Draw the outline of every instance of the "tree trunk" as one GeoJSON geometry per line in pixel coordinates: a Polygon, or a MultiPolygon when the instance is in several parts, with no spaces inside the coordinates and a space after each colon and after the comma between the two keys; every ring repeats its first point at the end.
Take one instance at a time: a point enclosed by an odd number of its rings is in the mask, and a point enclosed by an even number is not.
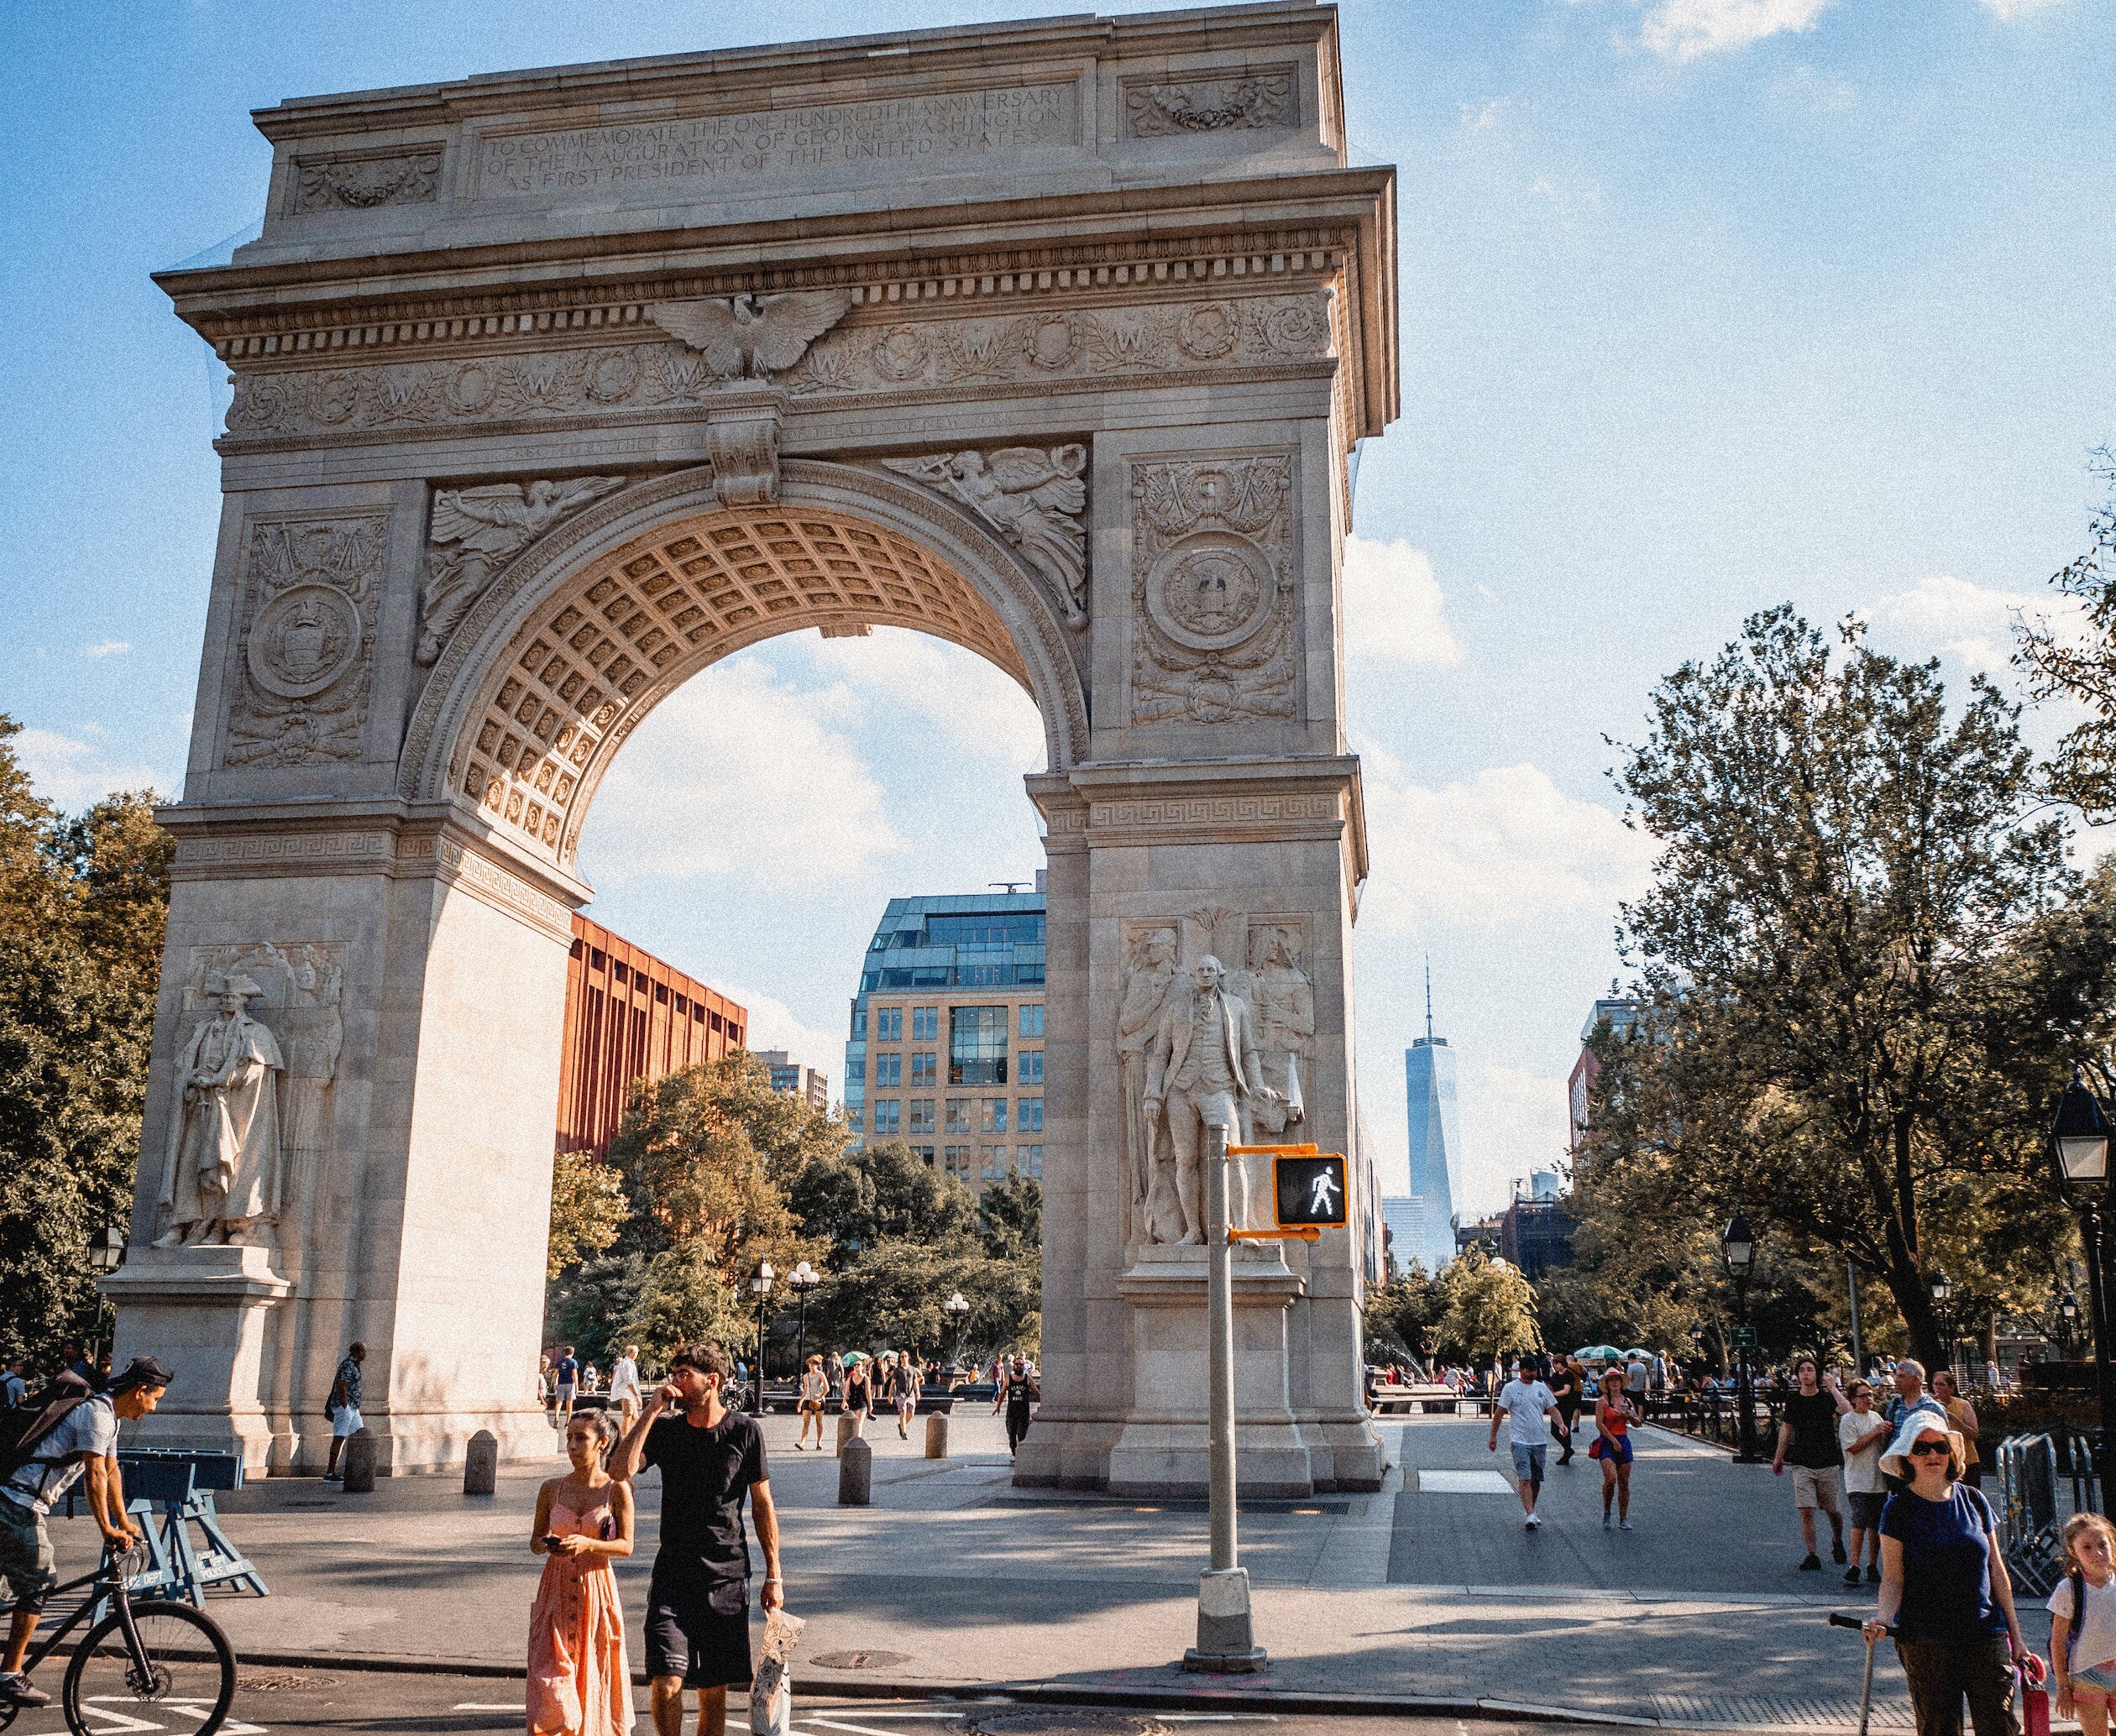
{"type": "Polygon", "coordinates": [[[1891,1261],[1888,1269],[1881,1274],[1903,1317],[1910,1338],[1912,1354],[1925,1366],[1929,1378],[1931,1372],[1941,1366],[1941,1344],[1938,1320],[1922,1274],[1891,1261]]]}

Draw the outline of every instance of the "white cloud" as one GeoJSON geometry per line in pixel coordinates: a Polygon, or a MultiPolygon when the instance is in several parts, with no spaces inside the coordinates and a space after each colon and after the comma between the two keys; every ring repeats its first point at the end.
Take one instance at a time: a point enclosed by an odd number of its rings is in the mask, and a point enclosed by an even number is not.
{"type": "Polygon", "coordinates": [[[1360,918],[1384,934],[1438,921],[1485,929],[1532,925],[1547,928],[1565,918],[1615,920],[1616,905],[1645,889],[1655,850],[1652,839],[1625,826],[1617,813],[1601,803],[1568,797],[1540,768],[1527,764],[1484,769],[1472,781],[1435,787],[1412,782],[1392,756],[1370,751],[1365,755],[1364,783],[1373,869],[1360,918]]]}
{"type": "Polygon", "coordinates": [[[1777,34],[1812,30],[1831,0],[1657,0],[1642,24],[1640,45],[1663,57],[1686,62],[1710,54],[1744,49],[1777,34]]]}
{"type": "Polygon", "coordinates": [[[1981,0],[1985,8],[2002,21],[2012,22],[2051,8],[2057,4],[2063,3],[2063,0],[1981,0]]]}
{"type": "Polygon", "coordinates": [[[1464,661],[1464,652],[1443,617],[1444,597],[1427,554],[1403,541],[1380,542],[1352,536],[1346,538],[1343,566],[1346,649],[1349,655],[1413,666],[1451,667],[1464,661]]]}
{"type": "Polygon", "coordinates": [[[2014,623],[2017,617],[2044,621],[2057,629],[2061,637],[2076,638],[2087,631],[2079,605],[2045,593],[2024,593],[1984,588],[1950,575],[1925,577],[1909,589],[1883,598],[1864,614],[1875,635],[1921,656],[1943,653],[1974,670],[1993,672],[2006,668],[2014,648],[2014,623]]]}
{"type": "Polygon", "coordinates": [[[1493,99],[1480,105],[1463,102],[1459,106],[1461,123],[1469,131],[1497,133],[1502,131],[1506,99],[1493,99]]]}
{"type": "Polygon", "coordinates": [[[126,653],[132,648],[129,641],[110,639],[81,647],[81,656],[92,659],[99,659],[126,653]]]}
{"type": "Polygon", "coordinates": [[[1464,1198],[1455,1204],[1464,1219],[1503,1208],[1511,1195],[1511,1183],[1519,1179],[1524,1185],[1532,1170],[1555,1169],[1564,1157],[1567,1137],[1567,1079],[1539,1074],[1532,1067],[1490,1061],[1465,1065],[1460,1080],[1460,1108],[1464,1148],[1461,1179],[1464,1198]]]}
{"type": "Polygon", "coordinates": [[[1043,727],[1035,703],[1015,679],[980,656],[926,634],[879,626],[867,637],[817,641],[807,653],[814,666],[834,674],[870,701],[877,724],[904,714],[941,729],[954,746],[971,755],[999,759],[1016,774],[1040,767],[1047,761],[1043,727]]]}
{"type": "Polygon", "coordinates": [[[794,1060],[823,1073],[830,1080],[832,1101],[842,1101],[846,1037],[844,1032],[823,1029],[806,1024],[781,999],[762,991],[734,984],[717,984],[718,991],[743,1007],[748,1014],[746,1044],[752,1051],[784,1049],[794,1060]]]}
{"type": "Polygon", "coordinates": [[[805,888],[835,882],[903,846],[856,740],[864,709],[859,697],[842,684],[804,691],[754,656],[743,656],[706,671],[664,700],[620,755],[596,797],[602,823],[589,822],[590,876],[613,879],[644,872],[683,878],[724,871],[756,883],[805,888]]]}
{"type": "MultiPolygon", "coordinates": [[[[38,728],[24,727],[9,743],[40,797],[69,813],[86,808],[115,791],[153,787],[165,796],[174,793],[176,782],[144,764],[107,761],[97,743],[38,728]]],[[[85,728],[84,734],[101,734],[93,725],[85,728]]]]}

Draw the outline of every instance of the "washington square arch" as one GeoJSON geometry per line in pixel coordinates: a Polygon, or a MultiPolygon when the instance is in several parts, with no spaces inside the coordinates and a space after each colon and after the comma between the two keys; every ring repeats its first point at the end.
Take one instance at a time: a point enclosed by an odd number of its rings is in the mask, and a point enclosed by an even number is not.
{"type": "MultiPolygon", "coordinates": [[[[1358,760],[1347,751],[1339,575],[1359,441],[1381,435],[1397,407],[1393,170],[1348,165],[1334,11],[1281,3],[1114,19],[1086,17],[546,70],[281,103],[254,117],[274,150],[263,232],[227,264],[158,280],[232,376],[218,539],[184,797],[162,814],[178,845],[138,1193],[118,1298],[119,1355],[153,1350],[181,1374],[146,1440],[238,1448],[255,1473],[320,1468],[333,1367],[350,1339],[369,1346],[364,1412],[385,1471],[446,1466],[484,1428],[514,1456],[553,1450],[535,1392],[569,913],[590,898],[575,851],[610,761],[662,698],[713,661],[776,634],[913,627],[974,651],[1013,676],[1040,708],[1048,766],[1027,778],[1049,856],[1043,1410],[1019,1469],[1023,1482],[1166,1493],[1205,1482],[1204,1263],[1187,1150],[1230,1069],[1244,1127],[1351,1152],[1359,1179],[1349,943],[1366,864],[1358,760]],[[1187,1070],[1192,983],[1219,961],[1225,1051],[1187,1070]]],[[[1378,1488],[1381,1453],[1362,1405],[1359,1315],[1376,1203],[1357,1184],[1349,1230],[1237,1251],[1237,1373],[1244,1486],[1258,1493],[1378,1488]]]]}

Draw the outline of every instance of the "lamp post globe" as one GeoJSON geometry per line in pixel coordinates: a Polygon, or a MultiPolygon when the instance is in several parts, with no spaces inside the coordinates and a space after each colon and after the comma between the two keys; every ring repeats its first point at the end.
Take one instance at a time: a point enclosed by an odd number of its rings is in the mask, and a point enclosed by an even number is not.
{"type": "Polygon", "coordinates": [[[958,1289],[941,1305],[944,1310],[951,1318],[954,1329],[953,1364],[958,1368],[961,1365],[961,1335],[964,1324],[972,1305],[958,1289]]]}
{"type": "Polygon", "coordinates": [[[2089,1319],[2092,1332],[2098,1422],[2092,1446],[2097,1482],[2105,1493],[2116,1458],[2116,1381],[2113,1381],[2108,1340],[2109,1322],[2103,1252],[2102,1197],[2108,1185],[2110,1127],[2104,1106],[2086,1082],[2082,1068],[2077,1066],[2061,1096],[2050,1132],[2051,1154],[2057,1186],[2078,1210],[2085,1260],[2089,1319]]]}
{"type": "Polygon", "coordinates": [[[1721,1237],[1722,1253],[1736,1289],[1737,1315],[1742,1329],[1738,1362],[1737,1418],[1738,1448],[1735,1462],[1747,1464],[1763,1462],[1756,1439],[1753,1410],[1753,1389],[1748,1339],[1750,1328],[1746,1290],[1755,1264],[1755,1237],[1744,1216],[1737,1211],[1726,1226],[1721,1237]]]}
{"type": "Polygon", "coordinates": [[[1951,1282],[1943,1268],[1935,1267],[1928,1280],[1928,1289],[1934,1304],[1939,1327],[1944,1365],[1951,1372],[1954,1362],[1954,1338],[1951,1310],[1951,1282]]]}
{"type": "MultiPolygon", "coordinates": [[[[87,1252],[90,1268],[100,1276],[114,1273],[123,1264],[126,1251],[126,1231],[114,1222],[93,1233],[89,1241],[87,1252]]],[[[99,1293],[97,1300],[96,1326],[91,1354],[97,1364],[100,1362],[106,1299],[99,1293]]]]}
{"type": "Polygon", "coordinates": [[[760,1416],[763,1414],[764,1361],[768,1298],[777,1275],[768,1260],[761,1261],[753,1270],[749,1287],[756,1299],[757,1313],[757,1356],[752,1392],[752,1414],[760,1416]]]}
{"type": "Polygon", "coordinates": [[[804,1258],[787,1276],[787,1284],[795,1293],[799,1307],[797,1320],[797,1352],[795,1378],[798,1384],[805,1369],[805,1302],[807,1294],[822,1282],[821,1277],[804,1258]]]}

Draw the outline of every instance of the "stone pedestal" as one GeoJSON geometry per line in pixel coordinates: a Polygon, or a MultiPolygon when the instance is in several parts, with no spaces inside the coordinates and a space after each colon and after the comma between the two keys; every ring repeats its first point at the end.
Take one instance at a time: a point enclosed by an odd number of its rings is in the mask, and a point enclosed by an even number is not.
{"type": "MultiPolygon", "coordinates": [[[[1209,1476],[1206,1250],[1201,1247],[1155,1247],[1139,1249],[1132,1268],[1118,1279],[1118,1291],[1130,1301],[1132,1394],[1125,1425],[1110,1451],[1107,1486],[1113,1493],[1177,1498],[1206,1494],[1209,1476]]],[[[1291,1409],[1286,1313],[1304,1284],[1268,1244],[1237,1247],[1233,1258],[1234,1374],[1239,1490],[1251,1498],[1304,1498],[1313,1494],[1316,1478],[1307,1445],[1291,1409]]]]}
{"type": "Polygon", "coordinates": [[[253,1245],[161,1249],[134,1246],[120,1269],[101,1280],[102,1290],[119,1306],[120,1328],[113,1350],[113,1367],[138,1355],[154,1355],[170,1367],[175,1378],[156,1411],[139,1422],[132,1444],[149,1447],[182,1447],[238,1453],[249,1474],[263,1474],[272,1456],[274,1429],[259,1397],[271,1378],[270,1320],[295,1288],[274,1266],[270,1249],[253,1245]]]}

